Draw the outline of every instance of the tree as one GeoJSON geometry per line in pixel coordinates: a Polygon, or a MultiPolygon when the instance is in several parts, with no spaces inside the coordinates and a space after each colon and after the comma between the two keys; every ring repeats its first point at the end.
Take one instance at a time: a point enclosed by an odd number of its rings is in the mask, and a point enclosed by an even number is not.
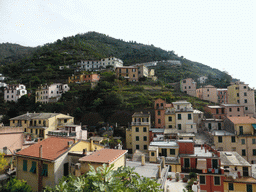
{"type": "Polygon", "coordinates": [[[4,154],[2,153],[0,153],[0,173],[3,169],[4,171],[4,168],[8,165],[7,161],[4,157],[4,154]]]}
{"type": "Polygon", "coordinates": [[[156,181],[149,178],[142,177],[135,172],[134,173],[134,168],[126,167],[120,167],[116,170],[113,170],[114,165],[112,164],[109,168],[105,163],[103,166],[99,167],[95,170],[91,165],[90,167],[90,171],[86,174],[82,176],[78,177],[70,176],[62,178],[59,184],[52,188],[48,187],[46,188],[46,192],[73,191],[89,191],[87,192],[93,191],[118,192],[122,191],[127,192],[137,192],[148,191],[157,192],[161,191],[159,188],[160,185],[156,181]]]}
{"type": "Polygon", "coordinates": [[[19,180],[15,178],[12,178],[11,180],[7,182],[8,183],[4,185],[1,190],[3,192],[32,192],[32,190],[31,186],[30,186],[23,180],[19,180]]]}

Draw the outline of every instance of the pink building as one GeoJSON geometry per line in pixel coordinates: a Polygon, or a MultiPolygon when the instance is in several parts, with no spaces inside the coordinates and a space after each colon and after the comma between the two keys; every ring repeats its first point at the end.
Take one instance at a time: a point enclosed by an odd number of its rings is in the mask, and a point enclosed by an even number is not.
{"type": "Polygon", "coordinates": [[[100,78],[99,74],[86,74],[88,75],[84,75],[83,78],[83,82],[97,82],[101,79],[100,78]]]}
{"type": "Polygon", "coordinates": [[[181,92],[183,92],[191,96],[197,97],[196,96],[196,87],[197,83],[191,78],[186,78],[188,79],[184,79],[180,81],[180,88],[181,92]]]}
{"type": "Polygon", "coordinates": [[[224,104],[228,103],[228,89],[217,89],[217,99],[218,103],[224,104]]]}
{"type": "Polygon", "coordinates": [[[224,119],[228,117],[234,117],[245,116],[244,106],[237,104],[223,104],[219,106],[207,106],[205,109],[205,111],[210,113],[214,119],[224,119]]]}

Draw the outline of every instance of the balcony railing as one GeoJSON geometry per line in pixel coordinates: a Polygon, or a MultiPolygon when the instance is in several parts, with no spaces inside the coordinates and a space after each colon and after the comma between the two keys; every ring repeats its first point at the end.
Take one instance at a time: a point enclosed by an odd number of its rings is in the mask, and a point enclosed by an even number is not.
{"type": "Polygon", "coordinates": [[[71,132],[71,133],[63,131],[59,132],[61,131],[50,131],[49,130],[48,135],[62,137],[76,137],[76,132],[71,132]]]}
{"type": "Polygon", "coordinates": [[[201,169],[191,168],[187,168],[183,167],[182,169],[181,167],[181,171],[184,173],[188,173],[192,172],[197,173],[212,174],[221,174],[221,170],[220,169],[216,169],[208,168],[206,172],[205,172],[201,169]]]}
{"type": "Polygon", "coordinates": [[[131,125],[136,125],[134,126],[139,125],[149,125],[151,123],[149,122],[132,122],[131,125]]]}

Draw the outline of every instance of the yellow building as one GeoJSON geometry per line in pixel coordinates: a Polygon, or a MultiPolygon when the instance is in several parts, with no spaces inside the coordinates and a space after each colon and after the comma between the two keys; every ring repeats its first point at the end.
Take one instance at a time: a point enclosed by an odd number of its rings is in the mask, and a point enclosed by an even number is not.
{"type": "MultiPolygon", "coordinates": [[[[149,130],[151,126],[151,120],[150,113],[147,113],[145,114],[141,112],[135,112],[132,117],[131,129],[132,130],[127,132],[128,134],[128,141],[131,137],[132,148],[132,152],[134,153],[136,149],[137,150],[147,151],[148,150],[149,140],[149,130]],[[131,132],[131,136],[130,135],[131,132]]],[[[128,145],[130,145],[129,142],[128,145]]]]}
{"type": "Polygon", "coordinates": [[[256,179],[255,179],[251,177],[245,177],[241,178],[235,178],[237,179],[229,178],[225,179],[223,183],[224,185],[224,192],[256,192],[256,179]]]}
{"type": "Polygon", "coordinates": [[[36,139],[38,138],[43,139],[48,137],[47,135],[49,131],[52,131],[65,125],[70,125],[74,124],[74,117],[71,117],[71,116],[58,113],[27,113],[10,119],[10,126],[15,127],[22,127],[28,138],[29,136],[32,141],[32,139],[36,139]]]}
{"type": "Polygon", "coordinates": [[[240,104],[244,106],[245,108],[244,110],[246,115],[253,116],[255,113],[255,95],[254,90],[249,87],[248,84],[246,84],[243,82],[238,81],[228,86],[228,103],[231,104],[240,104]]]}
{"type": "Polygon", "coordinates": [[[176,123],[175,119],[176,120],[175,110],[174,108],[170,108],[166,110],[165,113],[165,128],[170,129],[175,129],[176,127],[176,123]]]}
{"type": "Polygon", "coordinates": [[[41,191],[46,186],[50,186],[52,187],[57,184],[62,177],[70,174],[74,174],[74,164],[78,162],[78,159],[84,156],[85,152],[90,153],[104,148],[104,146],[99,145],[92,142],[84,141],[80,141],[72,139],[57,137],[50,137],[31,146],[22,150],[16,154],[17,166],[17,178],[25,180],[32,187],[33,191],[41,191]]]}
{"type": "Polygon", "coordinates": [[[125,164],[126,160],[125,155],[127,152],[127,150],[111,149],[101,149],[89,155],[87,155],[79,159],[79,161],[81,164],[81,174],[84,174],[90,170],[90,166],[89,165],[93,166],[95,169],[105,164],[108,166],[114,165],[113,169],[116,170],[118,167],[125,166],[125,164]]]}
{"type": "Polygon", "coordinates": [[[116,73],[116,77],[124,77],[122,78],[126,79],[131,82],[138,82],[139,80],[139,78],[138,67],[127,66],[125,67],[118,67],[115,69],[116,73]]]}

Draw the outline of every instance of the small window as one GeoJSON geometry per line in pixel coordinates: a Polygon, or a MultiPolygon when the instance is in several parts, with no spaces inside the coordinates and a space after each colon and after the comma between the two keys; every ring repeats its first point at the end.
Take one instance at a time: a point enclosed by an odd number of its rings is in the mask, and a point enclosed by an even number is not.
{"type": "Polygon", "coordinates": [[[23,171],[27,171],[27,160],[23,160],[23,171]]]}
{"type": "Polygon", "coordinates": [[[253,156],[256,156],[256,149],[253,149],[252,152],[253,152],[253,156]]]}
{"type": "Polygon", "coordinates": [[[246,150],[244,149],[242,149],[242,156],[246,156],[246,150]]]}
{"type": "Polygon", "coordinates": [[[144,150],[147,150],[147,145],[144,145],[144,150]]]}
{"type": "Polygon", "coordinates": [[[244,103],[247,103],[247,99],[244,99],[244,103]]]}
{"type": "Polygon", "coordinates": [[[247,96],[247,94],[248,93],[244,92],[244,96],[247,96]]]}
{"type": "Polygon", "coordinates": [[[47,177],[48,175],[48,165],[47,164],[43,164],[43,169],[41,175],[47,177]]]}
{"type": "Polygon", "coordinates": [[[248,107],[245,107],[246,112],[248,109],[248,107]]]}
{"type": "Polygon", "coordinates": [[[205,176],[200,176],[200,184],[206,184],[205,176]]]}
{"type": "Polygon", "coordinates": [[[214,179],[214,185],[220,185],[220,177],[219,176],[215,176],[214,179]]]}
{"type": "Polygon", "coordinates": [[[137,127],[135,128],[136,132],[139,132],[139,127],[137,127]]]}
{"type": "Polygon", "coordinates": [[[32,165],[30,171],[32,173],[36,173],[36,162],[32,161],[32,165]]]}
{"type": "Polygon", "coordinates": [[[136,149],[139,150],[140,149],[139,145],[136,145],[136,149]]]}
{"type": "Polygon", "coordinates": [[[38,133],[38,129],[36,129],[36,136],[38,133]]]}
{"type": "Polygon", "coordinates": [[[172,121],[172,117],[170,116],[168,117],[169,121],[172,121]]]}
{"type": "Polygon", "coordinates": [[[192,115],[190,114],[188,114],[188,120],[191,120],[192,119],[192,115]]]}
{"type": "Polygon", "coordinates": [[[169,128],[172,128],[172,125],[169,125],[169,128]]]}
{"type": "Polygon", "coordinates": [[[161,113],[162,112],[158,111],[158,115],[161,115],[161,113]]]}
{"type": "Polygon", "coordinates": [[[170,155],[175,155],[175,149],[170,149],[170,155]]]}
{"type": "Polygon", "coordinates": [[[252,144],[256,144],[256,139],[252,139],[252,144]]]}
{"type": "Polygon", "coordinates": [[[237,108],[238,113],[240,110],[240,108],[237,108]]]}
{"type": "Polygon", "coordinates": [[[178,120],[181,120],[181,114],[178,114],[178,120]]]}
{"type": "Polygon", "coordinates": [[[231,136],[231,142],[234,143],[236,142],[235,136],[231,136]]]}
{"type": "Polygon", "coordinates": [[[161,124],[161,119],[158,119],[158,124],[161,124]]]}
{"type": "Polygon", "coordinates": [[[234,190],[234,186],[233,183],[229,183],[229,190],[233,191],[234,190]]]}
{"type": "Polygon", "coordinates": [[[30,132],[33,133],[33,129],[30,129],[30,132]]]}
{"type": "Polygon", "coordinates": [[[232,108],[229,108],[229,112],[232,112],[232,108]]]}
{"type": "Polygon", "coordinates": [[[151,152],[151,156],[155,156],[155,153],[153,152],[151,152]]]}
{"type": "Polygon", "coordinates": [[[222,136],[218,136],[218,142],[221,143],[222,143],[222,136]]]}
{"type": "Polygon", "coordinates": [[[147,132],[147,128],[145,127],[143,127],[143,132],[147,132]]]}
{"type": "Polygon", "coordinates": [[[178,130],[181,130],[181,124],[178,124],[178,130]]]}
{"type": "Polygon", "coordinates": [[[143,139],[143,141],[147,141],[147,136],[144,136],[143,139]]]}
{"type": "Polygon", "coordinates": [[[139,141],[139,136],[136,136],[136,141],[139,141]]]}
{"type": "Polygon", "coordinates": [[[64,123],[67,123],[67,119],[64,119],[64,123]]]}
{"type": "Polygon", "coordinates": [[[244,145],[245,143],[245,139],[241,139],[241,144],[244,145]]]}

